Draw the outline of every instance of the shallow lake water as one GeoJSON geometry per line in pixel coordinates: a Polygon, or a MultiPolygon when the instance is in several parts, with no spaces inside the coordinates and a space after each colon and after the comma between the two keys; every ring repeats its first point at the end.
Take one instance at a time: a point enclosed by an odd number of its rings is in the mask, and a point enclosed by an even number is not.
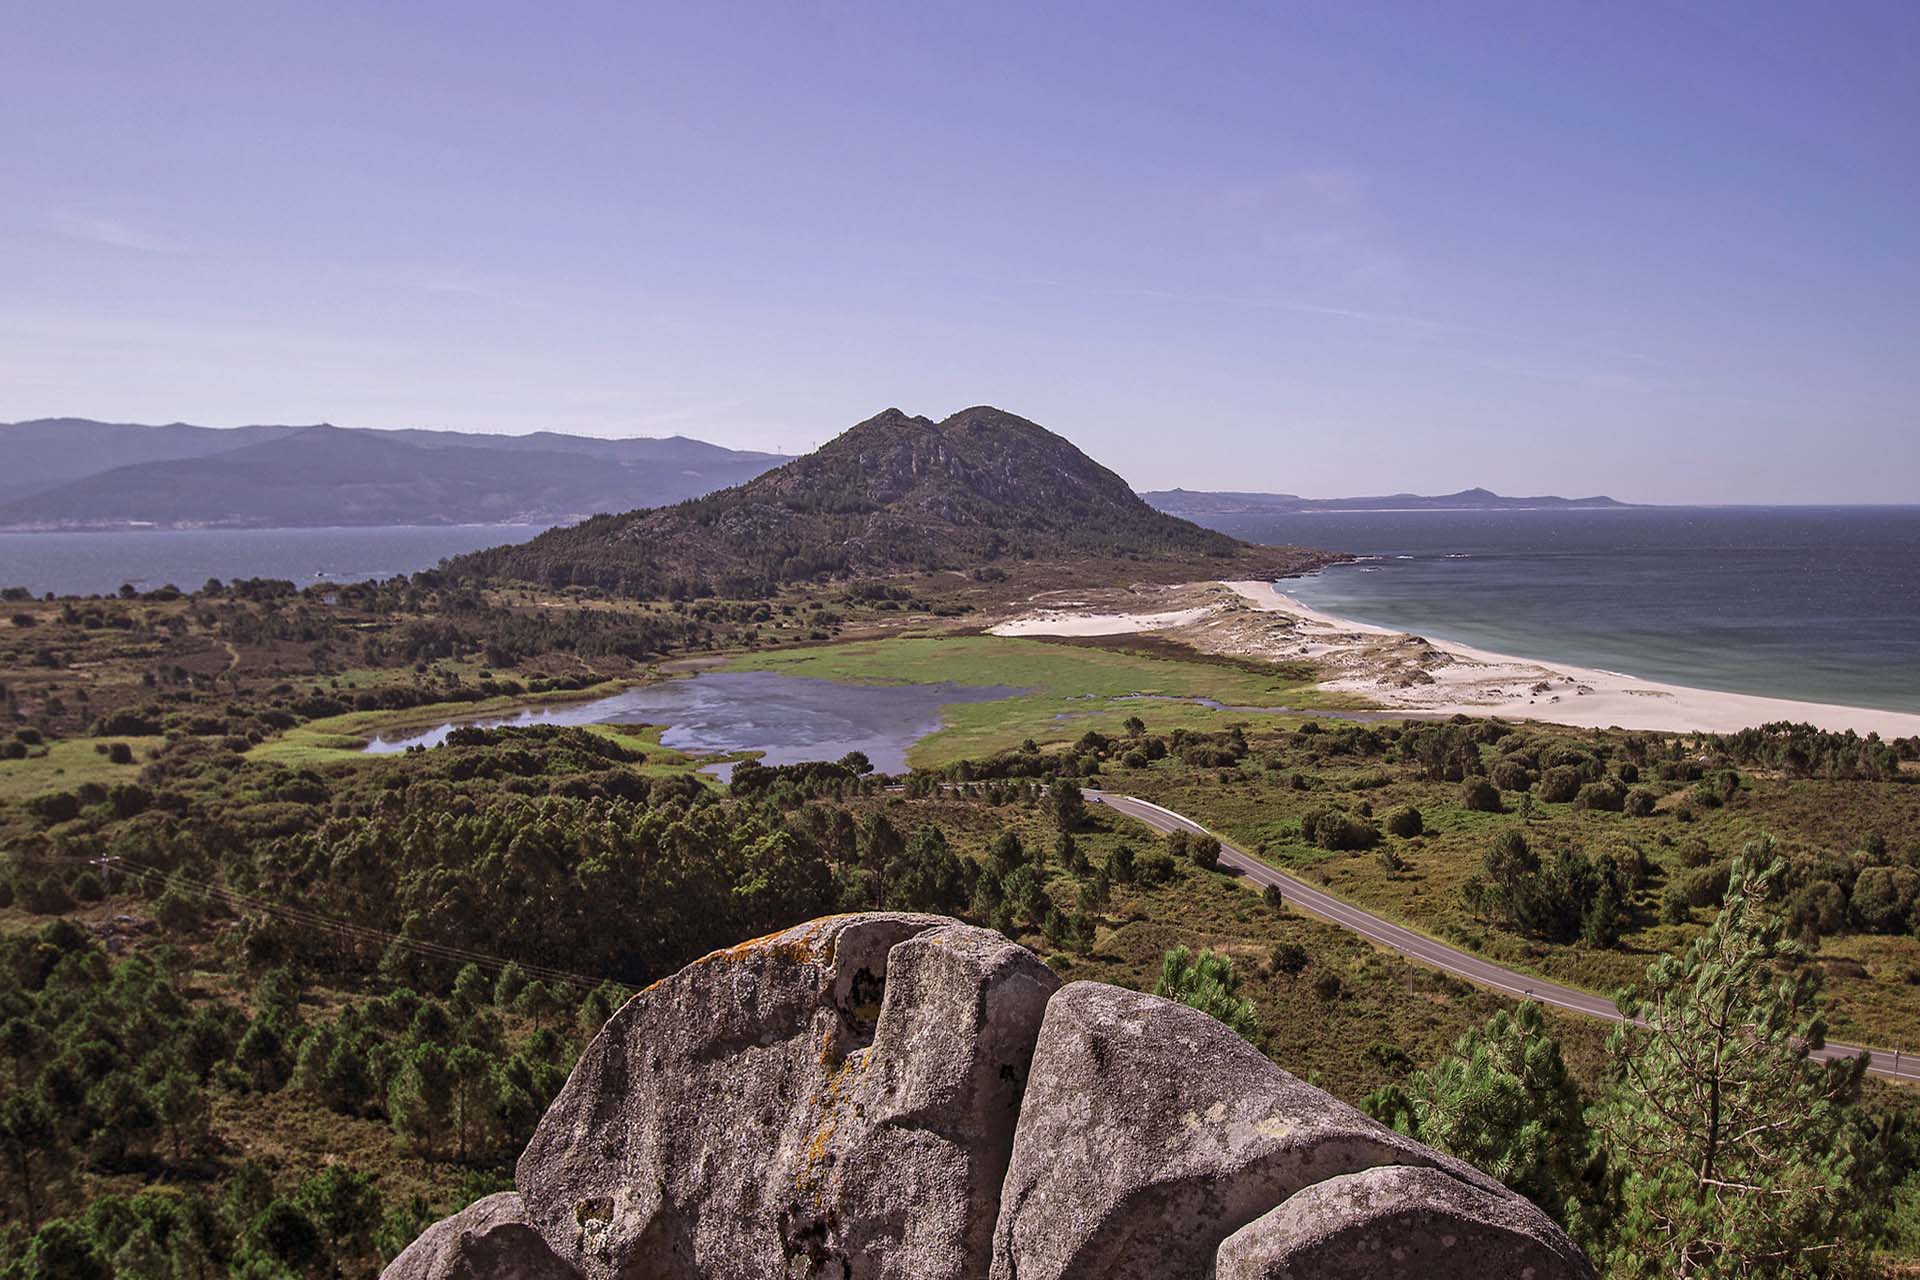
{"type": "Polygon", "coordinates": [[[889,685],[858,684],[764,672],[717,672],[659,682],[588,702],[534,706],[516,714],[456,720],[430,728],[375,736],[365,750],[382,754],[438,745],[459,726],[626,724],[666,725],[661,744],[685,752],[761,751],[763,763],[773,765],[837,759],[854,750],[864,752],[877,770],[888,773],[905,772],[908,747],[942,727],[940,709],[949,704],[994,701],[1024,692],[1012,687],[936,683],[889,685]]]}

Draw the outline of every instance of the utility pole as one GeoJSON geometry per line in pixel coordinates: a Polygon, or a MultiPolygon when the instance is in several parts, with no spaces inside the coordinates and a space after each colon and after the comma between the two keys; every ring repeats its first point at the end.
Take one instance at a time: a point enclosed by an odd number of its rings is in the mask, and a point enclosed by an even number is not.
{"type": "Polygon", "coordinates": [[[108,854],[103,850],[100,856],[100,869],[104,895],[103,937],[110,953],[115,950],[113,935],[112,890],[110,860],[108,854]]]}

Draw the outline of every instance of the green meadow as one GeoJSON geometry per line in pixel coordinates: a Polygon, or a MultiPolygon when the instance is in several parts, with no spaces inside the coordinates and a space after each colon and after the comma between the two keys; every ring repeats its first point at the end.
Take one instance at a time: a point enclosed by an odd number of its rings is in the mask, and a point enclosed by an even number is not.
{"type": "Polygon", "coordinates": [[[747,654],[732,660],[723,670],[762,671],[858,683],[948,682],[976,686],[1005,686],[1022,691],[996,702],[956,704],[943,710],[944,726],[911,748],[908,761],[916,767],[935,767],[966,758],[979,758],[1032,739],[1041,742],[1075,738],[1090,730],[1114,734],[1131,715],[1150,719],[1157,729],[1218,730],[1231,723],[1285,723],[1290,717],[1237,710],[1217,710],[1179,699],[1209,698],[1231,708],[1324,706],[1309,680],[1278,667],[1258,670],[1228,662],[1166,658],[1113,647],[980,635],[899,638],[747,654]]]}

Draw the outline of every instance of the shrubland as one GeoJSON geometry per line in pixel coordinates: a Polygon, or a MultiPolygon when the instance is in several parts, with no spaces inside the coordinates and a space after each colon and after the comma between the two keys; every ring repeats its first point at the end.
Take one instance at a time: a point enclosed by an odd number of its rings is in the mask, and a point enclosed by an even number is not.
{"type": "MultiPolygon", "coordinates": [[[[479,590],[429,577],[314,592],[266,582],[88,601],[18,601],[0,636],[7,719],[0,746],[0,1155],[6,1159],[0,1275],[366,1275],[430,1219],[495,1187],[580,1048],[619,999],[706,951],[828,911],[895,907],[957,915],[1028,943],[1064,974],[1159,990],[1219,1015],[1289,1069],[1481,1163],[1546,1205],[1628,1275],[1638,1260],[1714,1274],[1726,1220],[1682,1210],[1699,1188],[1645,1181],[1651,1121],[1688,1082],[1670,1068],[1689,1046],[1539,1013],[1398,960],[1234,881],[1211,838],[1160,838],[1086,798],[1091,787],[1136,793],[1187,814],[1238,845],[1379,912],[1510,965],[1661,1010],[1743,956],[1743,1018],[1771,1048],[1746,1096],[1798,1099],[1787,1163],[1750,1173],[1793,1196],[1801,1225],[1916,1253],[1899,1181],[1914,1164],[1886,1087],[1795,1066],[1792,1046],[1815,1028],[1888,1047],[1920,1043],[1920,800],[1913,744],[1778,726],[1723,737],[1579,731],[1481,721],[1395,723],[1223,712],[1174,701],[1214,686],[1253,706],[1297,698],[1304,673],[1125,650],[956,636],[766,652],[748,660],[777,669],[924,670],[1031,685],[1024,697],[977,705],[911,775],[883,779],[861,757],[777,767],[740,763],[726,788],[642,729],[461,729],[435,750],[374,758],[350,750],[373,726],[649,679],[663,659],[918,627],[944,597],[903,587],[749,600],[621,601],[583,591],[479,590]],[[1707,1242],[1708,1254],[1643,1249],[1647,1235],[1707,1242]],[[1770,836],[1764,868],[1741,851],[1770,836]],[[1591,1162],[1603,1133],[1620,1160],[1591,1162]]],[[[1810,1265],[1836,1275],[1866,1258],[1859,1250],[1810,1265]]]]}

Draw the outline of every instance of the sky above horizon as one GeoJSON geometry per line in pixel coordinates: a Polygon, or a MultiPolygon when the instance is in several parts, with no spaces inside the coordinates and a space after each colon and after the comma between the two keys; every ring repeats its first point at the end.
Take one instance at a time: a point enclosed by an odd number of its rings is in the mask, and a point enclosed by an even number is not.
{"type": "Polygon", "coordinates": [[[666,5],[100,3],[18,6],[0,48],[6,201],[0,208],[0,421],[52,416],[219,425],[266,422],[697,437],[736,447],[802,452],[889,404],[932,417],[990,402],[1056,429],[1140,488],[1189,487],[1333,495],[1487,487],[1664,502],[1920,502],[1920,4],[1725,3],[666,5]]]}

